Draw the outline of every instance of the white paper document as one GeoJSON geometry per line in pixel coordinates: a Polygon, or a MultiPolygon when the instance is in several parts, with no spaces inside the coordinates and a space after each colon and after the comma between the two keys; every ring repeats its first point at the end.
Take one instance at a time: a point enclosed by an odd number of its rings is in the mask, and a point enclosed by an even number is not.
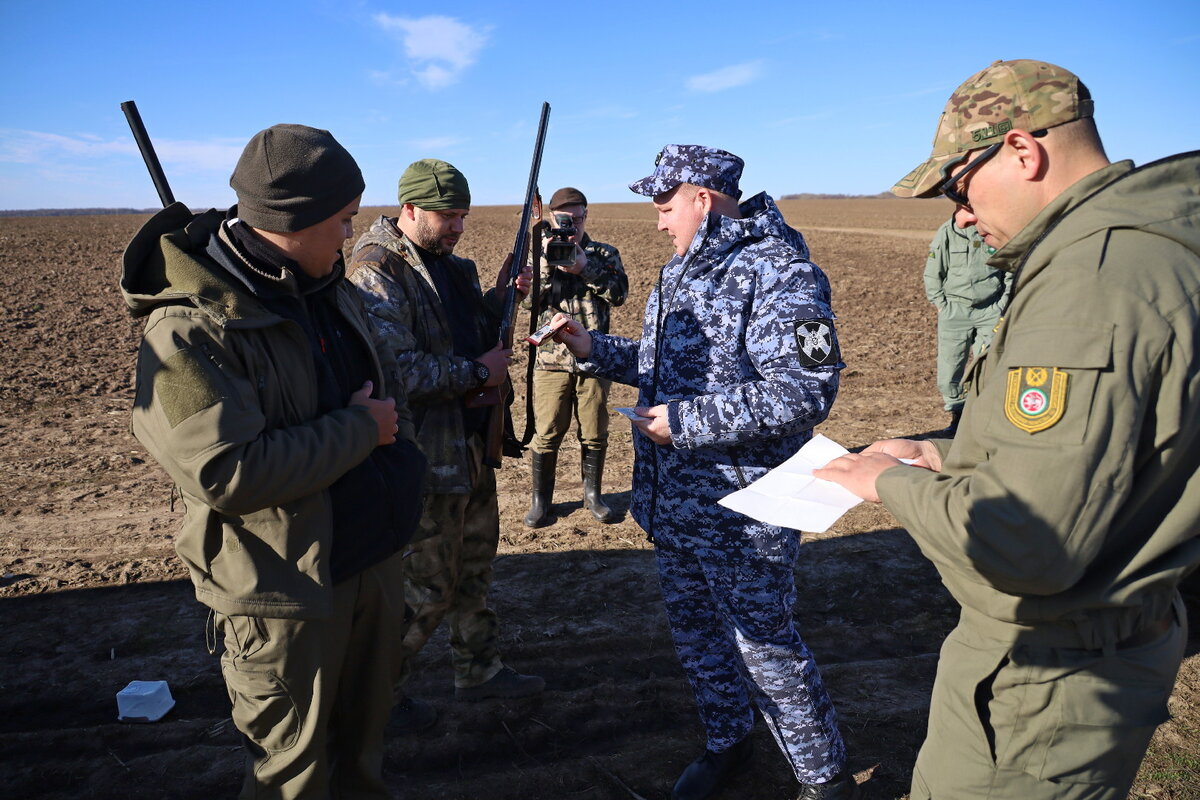
{"type": "Polygon", "coordinates": [[[835,483],[813,477],[812,471],[847,453],[846,448],[818,433],[793,456],[745,488],[727,495],[719,501],[721,505],[765,523],[815,533],[824,532],[847,511],[862,501],[857,496],[835,483]]]}

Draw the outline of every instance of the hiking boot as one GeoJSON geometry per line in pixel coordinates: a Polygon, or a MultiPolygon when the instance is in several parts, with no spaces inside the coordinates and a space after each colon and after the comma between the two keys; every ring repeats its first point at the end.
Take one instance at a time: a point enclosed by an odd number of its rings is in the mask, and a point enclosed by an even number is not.
{"type": "Polygon", "coordinates": [[[674,786],[671,796],[672,800],[705,800],[719,790],[728,778],[745,770],[749,765],[753,751],[752,739],[748,736],[724,751],[716,752],[707,749],[701,757],[687,766],[674,786]]]}
{"type": "Polygon", "coordinates": [[[455,699],[473,701],[494,698],[523,698],[541,693],[546,685],[544,679],[538,676],[520,674],[509,667],[505,666],[489,680],[476,686],[455,688],[455,699]]]}
{"type": "Polygon", "coordinates": [[[428,701],[406,696],[395,704],[386,730],[389,735],[402,735],[420,732],[428,729],[436,723],[438,716],[436,709],[428,701]]]}
{"type": "Polygon", "coordinates": [[[861,791],[852,774],[848,772],[843,772],[829,782],[818,784],[801,784],[801,790],[796,800],[858,800],[861,796],[861,791]]]}

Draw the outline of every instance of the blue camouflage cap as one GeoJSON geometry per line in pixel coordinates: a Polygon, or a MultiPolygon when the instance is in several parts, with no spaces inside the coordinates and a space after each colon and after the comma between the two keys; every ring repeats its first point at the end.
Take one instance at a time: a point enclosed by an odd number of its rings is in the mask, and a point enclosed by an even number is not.
{"type": "Polygon", "coordinates": [[[686,183],[720,192],[736,199],[740,198],[741,192],[738,185],[745,162],[739,157],[724,150],[698,145],[668,144],[660,151],[655,161],[656,167],[653,174],[629,185],[632,191],[650,197],[654,197],[670,191],[680,184],[686,183]]]}

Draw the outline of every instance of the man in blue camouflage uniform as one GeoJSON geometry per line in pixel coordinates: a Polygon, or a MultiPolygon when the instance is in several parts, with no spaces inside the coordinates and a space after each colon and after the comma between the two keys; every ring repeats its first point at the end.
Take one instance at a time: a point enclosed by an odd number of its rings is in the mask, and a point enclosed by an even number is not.
{"type": "Polygon", "coordinates": [[[739,205],[742,159],[725,151],[694,145],[667,145],[658,156],[654,174],[631,185],[633,191],[653,198],[661,229],[671,235],[677,254],[666,264],[648,302],[640,342],[590,331],[573,319],[556,335],[591,373],[640,387],[631,513],[654,543],[666,610],[678,654],[693,689],[707,736],[706,753],[686,768],[672,791],[675,800],[698,800],[712,796],[730,776],[748,765],[756,705],[801,784],[800,798],[848,798],[857,796],[832,704],[815,663],[794,625],[794,568],[800,545],[798,532],[760,523],[717,505],[721,497],[752,482],[796,452],[828,414],[842,369],[826,277],[810,260],[803,236],[787,225],[772,199],[762,193],[739,205]]]}

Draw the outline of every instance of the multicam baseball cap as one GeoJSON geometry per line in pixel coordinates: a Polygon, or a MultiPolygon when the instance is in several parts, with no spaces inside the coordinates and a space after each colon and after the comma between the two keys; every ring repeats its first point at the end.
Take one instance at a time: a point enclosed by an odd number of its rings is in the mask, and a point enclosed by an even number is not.
{"type": "Polygon", "coordinates": [[[698,145],[669,144],[662,148],[655,160],[656,167],[653,174],[631,184],[629,188],[636,193],[651,197],[666,193],[681,184],[686,183],[714,190],[738,199],[742,195],[738,185],[745,162],[737,156],[724,150],[698,145]]]}
{"type": "Polygon", "coordinates": [[[998,60],[960,85],[951,96],[940,118],[935,134],[931,156],[892,187],[891,192],[900,197],[928,197],[936,194],[939,186],[969,151],[1000,142],[1008,131],[1018,129],[1032,132],[1093,116],[1093,101],[1087,88],[1073,73],[1049,63],[1030,60],[1002,61],[998,60]]]}

